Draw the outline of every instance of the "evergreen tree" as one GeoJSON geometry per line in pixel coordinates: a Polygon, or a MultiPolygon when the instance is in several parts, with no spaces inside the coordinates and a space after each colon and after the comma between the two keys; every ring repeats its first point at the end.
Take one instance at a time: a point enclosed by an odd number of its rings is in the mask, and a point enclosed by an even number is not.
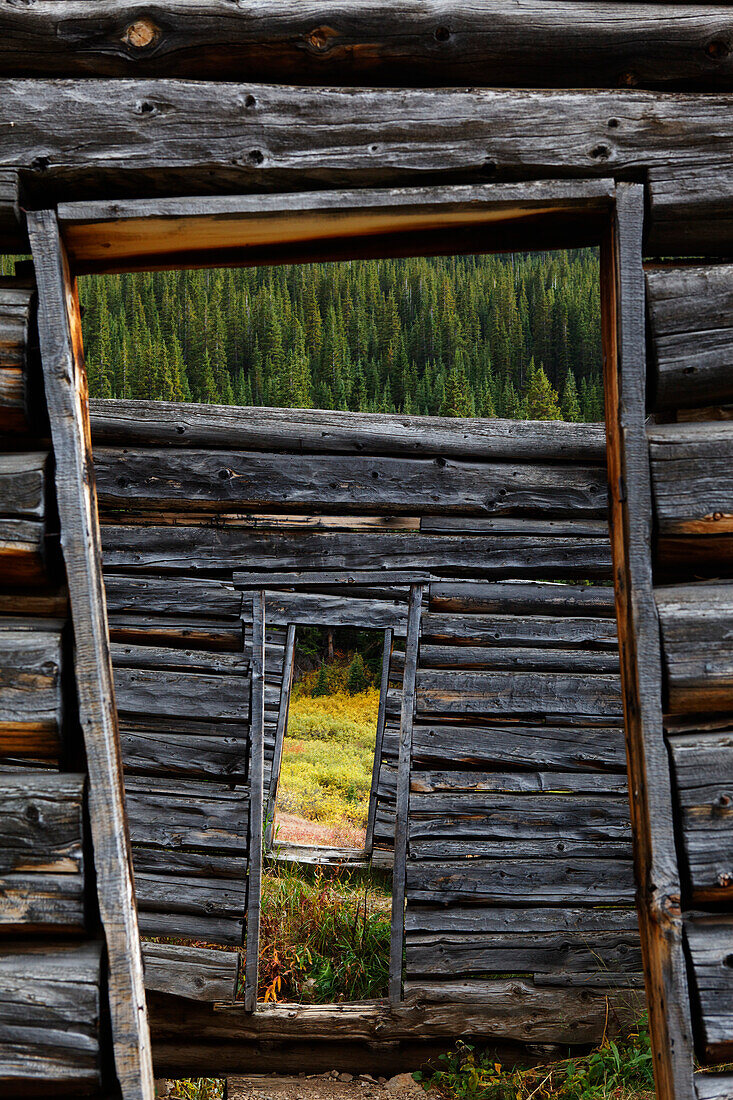
{"type": "Polygon", "coordinates": [[[542,366],[535,367],[531,360],[528,372],[528,385],[526,395],[527,418],[535,420],[563,420],[562,414],[558,402],[558,395],[552,387],[542,366]]]}
{"type": "Polygon", "coordinates": [[[364,691],[368,685],[369,681],[365,664],[361,653],[358,650],[354,655],[347,672],[346,685],[346,690],[353,694],[364,691]]]}
{"type": "Polygon", "coordinates": [[[321,664],[316,680],[313,692],[314,697],[324,696],[330,694],[330,690],[328,680],[325,664],[321,664]]]}
{"type": "Polygon", "coordinates": [[[572,370],[568,370],[563,391],[561,403],[562,411],[564,420],[572,422],[582,422],[582,417],[575,377],[572,370]]]}

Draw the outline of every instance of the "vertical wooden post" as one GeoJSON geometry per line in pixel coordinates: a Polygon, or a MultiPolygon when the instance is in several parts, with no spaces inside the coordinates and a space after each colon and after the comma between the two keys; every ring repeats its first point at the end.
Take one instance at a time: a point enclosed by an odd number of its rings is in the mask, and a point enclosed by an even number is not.
{"type": "Polygon", "coordinates": [[[257,1004],[261,891],[263,848],[264,704],[265,646],[265,595],[262,589],[253,592],[252,647],[252,675],[250,732],[251,746],[249,784],[250,788],[249,851],[245,970],[245,1011],[255,1012],[257,1004]]]}
{"type": "Polygon", "coordinates": [[[608,474],[611,494],[611,533],[626,733],[631,817],[633,829],[637,902],[654,1061],[655,1082],[659,1100],[691,1100],[694,1095],[691,1031],[686,969],[682,943],[680,884],[673,826],[673,808],[669,761],[663,730],[661,652],[658,620],[652,585],[652,530],[653,514],[648,447],[645,429],[646,384],[644,282],[642,256],[644,190],[641,185],[619,184],[617,191],[617,218],[611,237],[604,243],[602,273],[608,474]]]}
{"type": "Polygon", "coordinates": [[[282,760],[284,739],[287,729],[287,722],[292,686],[296,624],[288,624],[283,663],[277,725],[266,808],[266,816],[265,849],[271,849],[274,828],[274,820],[282,760]]]}
{"type": "Polygon", "coordinates": [[[380,683],[380,693],[370,794],[370,798],[365,843],[365,855],[370,856],[373,850],[373,845],[382,754],[384,731],[386,720],[386,708],[391,660],[393,632],[391,628],[385,628],[384,633],[384,644],[380,683]]]}
{"type": "Polygon", "coordinates": [[[142,959],[135,901],[110,653],[106,605],[102,575],[100,535],[91,451],[87,393],[78,298],[54,210],[28,212],[28,228],[38,290],[38,326],[45,389],[55,457],[55,475],[62,549],[65,564],[74,637],[74,661],[79,710],[88,766],[88,803],[100,915],[106,941],[110,1013],[116,1070],[123,1100],[153,1100],[154,1093],[150,1041],[144,992],[142,959]]]}
{"type": "Polygon", "coordinates": [[[401,712],[396,802],[390,950],[389,979],[389,999],[392,1006],[402,1001],[402,977],[404,934],[404,916],[406,885],[406,865],[409,817],[409,798],[413,721],[414,717],[416,676],[422,608],[423,585],[413,584],[410,589],[401,712]]]}

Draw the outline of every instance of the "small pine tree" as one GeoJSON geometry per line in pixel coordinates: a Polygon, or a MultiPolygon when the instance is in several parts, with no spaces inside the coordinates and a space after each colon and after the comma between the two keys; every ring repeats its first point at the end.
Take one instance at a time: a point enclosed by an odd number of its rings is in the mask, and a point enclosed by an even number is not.
{"type": "Polygon", "coordinates": [[[558,403],[558,396],[548,379],[542,366],[536,367],[530,361],[528,385],[526,392],[527,415],[530,420],[563,420],[562,412],[558,403]]]}
{"type": "Polygon", "coordinates": [[[368,685],[368,679],[366,667],[361,654],[357,650],[348,668],[346,683],[346,688],[352,695],[365,690],[368,685]]]}
{"type": "Polygon", "coordinates": [[[572,370],[568,370],[566,378],[561,401],[562,411],[566,421],[579,423],[582,419],[582,415],[575,377],[572,370]]]}
{"type": "Polygon", "coordinates": [[[314,697],[324,696],[330,694],[330,692],[325,664],[321,664],[316,681],[313,692],[314,697]]]}

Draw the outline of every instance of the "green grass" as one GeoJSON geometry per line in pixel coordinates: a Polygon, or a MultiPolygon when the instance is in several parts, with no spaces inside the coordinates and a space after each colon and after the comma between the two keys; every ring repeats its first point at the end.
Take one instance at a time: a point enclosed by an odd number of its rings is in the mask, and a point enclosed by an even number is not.
{"type": "Polygon", "coordinates": [[[224,1079],[204,1078],[206,1079],[194,1079],[180,1080],[175,1083],[175,1088],[170,1094],[171,1099],[182,1100],[223,1100],[225,1083],[224,1079]]]}
{"type": "Polygon", "coordinates": [[[503,1067],[492,1053],[461,1042],[453,1052],[439,1057],[434,1065],[413,1075],[425,1086],[435,1090],[448,1100],[576,1100],[652,1100],[654,1087],[652,1058],[647,1022],[643,1017],[636,1030],[617,1042],[606,1037],[596,1049],[587,1054],[533,1067],[503,1067]]]}
{"type": "Polygon", "coordinates": [[[332,872],[296,870],[284,865],[275,865],[266,869],[263,877],[260,946],[260,999],[268,1001],[295,1001],[307,1004],[360,1000],[387,996],[390,927],[391,889],[378,878],[365,872],[332,872]]]}

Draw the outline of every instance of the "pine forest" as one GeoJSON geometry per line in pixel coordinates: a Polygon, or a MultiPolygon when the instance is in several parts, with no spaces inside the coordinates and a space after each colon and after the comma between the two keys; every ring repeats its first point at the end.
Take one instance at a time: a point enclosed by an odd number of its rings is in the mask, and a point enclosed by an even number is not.
{"type": "Polygon", "coordinates": [[[417,414],[595,421],[603,419],[598,253],[594,249],[523,254],[409,258],[252,268],[90,276],[79,280],[91,396],[417,414]]]}

